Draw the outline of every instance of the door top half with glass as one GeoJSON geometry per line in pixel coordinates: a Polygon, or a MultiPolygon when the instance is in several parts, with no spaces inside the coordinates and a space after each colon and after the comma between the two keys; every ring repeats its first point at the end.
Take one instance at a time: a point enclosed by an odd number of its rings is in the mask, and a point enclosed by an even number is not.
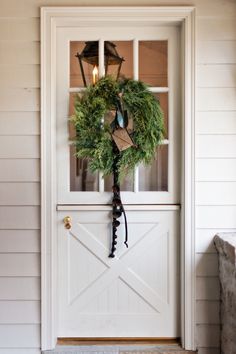
{"type": "Polygon", "coordinates": [[[145,82],[154,96],[158,99],[164,114],[165,130],[165,141],[157,148],[155,158],[151,165],[139,165],[133,174],[125,177],[121,184],[122,199],[124,204],[180,204],[180,172],[181,168],[180,153],[180,131],[181,133],[179,75],[180,71],[179,52],[179,32],[178,27],[146,27],[140,28],[104,28],[58,28],[56,53],[57,57],[56,80],[57,93],[56,97],[57,137],[56,145],[57,157],[57,196],[58,204],[110,204],[112,196],[112,176],[103,178],[101,173],[90,173],[87,159],[78,159],[75,155],[75,148],[71,143],[75,132],[68,118],[74,113],[74,104],[77,94],[83,92],[85,86],[96,82],[99,77],[109,75],[135,79],[145,82]],[[116,55],[117,59],[109,59],[112,53],[116,55]],[[91,58],[85,57],[89,51],[91,58]],[[92,56],[95,52],[97,59],[92,56]]]}

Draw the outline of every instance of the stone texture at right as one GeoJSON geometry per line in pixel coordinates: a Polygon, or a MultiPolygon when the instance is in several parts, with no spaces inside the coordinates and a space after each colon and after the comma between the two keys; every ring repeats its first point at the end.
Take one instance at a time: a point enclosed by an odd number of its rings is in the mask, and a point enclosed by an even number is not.
{"type": "Polygon", "coordinates": [[[215,236],[214,241],[219,257],[219,273],[221,292],[221,321],[222,325],[221,336],[221,354],[236,354],[236,233],[222,233],[215,236]]]}

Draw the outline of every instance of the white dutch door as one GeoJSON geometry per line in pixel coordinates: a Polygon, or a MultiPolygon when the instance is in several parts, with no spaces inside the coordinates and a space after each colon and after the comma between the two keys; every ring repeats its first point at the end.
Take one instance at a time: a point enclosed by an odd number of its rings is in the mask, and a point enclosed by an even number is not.
{"type": "MultiPolygon", "coordinates": [[[[56,78],[57,82],[56,104],[57,110],[57,149],[58,251],[58,337],[159,337],[175,338],[180,336],[179,301],[179,241],[180,201],[180,154],[179,71],[179,35],[178,28],[173,26],[169,27],[134,27],[130,26],[121,28],[98,26],[91,27],[59,28],[56,52],[57,58],[56,78]],[[76,159],[74,148],[69,145],[69,139],[73,137],[74,132],[67,119],[73,112],[73,104],[76,93],[83,90],[84,84],[78,59],[76,55],[82,51],[86,42],[96,42],[99,52],[99,73],[115,74],[116,66],[105,68],[104,49],[107,40],[114,44],[119,55],[125,59],[121,67],[120,75],[144,81],[150,86],[150,90],[159,100],[164,112],[166,133],[165,141],[157,150],[155,159],[150,167],[139,165],[133,176],[126,177],[121,186],[121,195],[127,214],[129,234],[129,248],[124,247],[124,221],[119,228],[116,258],[108,258],[111,242],[111,220],[112,178],[103,178],[99,173],[93,174],[87,169],[88,161],[76,159]],[[63,220],[68,215],[71,219],[71,229],[66,229],[63,220]]],[[[87,84],[91,82],[93,67],[87,63],[82,63],[87,84]]]]}

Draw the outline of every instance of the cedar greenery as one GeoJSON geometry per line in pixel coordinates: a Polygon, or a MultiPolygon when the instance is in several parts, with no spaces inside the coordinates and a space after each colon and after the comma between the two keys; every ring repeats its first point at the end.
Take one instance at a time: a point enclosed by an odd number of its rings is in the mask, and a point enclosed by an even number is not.
{"type": "Polygon", "coordinates": [[[77,95],[74,106],[74,115],[70,118],[75,127],[76,133],[73,143],[76,147],[76,154],[78,158],[89,158],[89,166],[92,172],[101,171],[104,176],[112,174],[114,160],[112,132],[110,125],[104,118],[108,111],[115,110],[117,101],[122,93],[122,99],[130,119],[132,116],[134,129],[131,135],[135,145],[125,150],[120,152],[118,167],[119,180],[134,170],[135,166],[141,163],[149,164],[155,156],[156,148],[161,142],[164,136],[164,127],[163,114],[159,102],[148,89],[147,85],[142,82],[129,79],[124,79],[121,81],[116,81],[111,77],[107,76],[100,79],[94,86],[90,86],[82,93],[77,95]]]}

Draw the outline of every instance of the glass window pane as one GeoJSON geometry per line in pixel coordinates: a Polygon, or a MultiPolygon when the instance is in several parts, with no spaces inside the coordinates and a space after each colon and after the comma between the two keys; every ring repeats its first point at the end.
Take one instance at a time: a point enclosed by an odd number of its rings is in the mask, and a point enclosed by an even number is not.
{"type": "Polygon", "coordinates": [[[119,73],[119,77],[133,78],[133,42],[131,41],[115,41],[111,42],[105,42],[105,60],[104,60],[106,72],[107,75],[113,75],[116,79],[119,73]],[[116,58],[112,59],[111,55],[113,50],[118,54],[118,58],[116,58]],[[115,47],[107,45],[106,44],[106,43],[110,44],[110,43],[114,45],[115,47]],[[119,58],[123,58],[124,60],[123,61],[118,59],[119,58]],[[121,66],[120,67],[119,62],[121,62],[121,66]]]}
{"type": "Polygon", "coordinates": [[[92,41],[88,42],[80,41],[71,41],[70,44],[70,87],[85,87],[84,80],[85,80],[87,85],[92,84],[93,82],[93,71],[95,66],[98,66],[98,41],[92,41]]]}
{"type": "MultiPolygon", "coordinates": [[[[76,151],[75,146],[71,145],[70,148],[70,191],[98,191],[99,185],[99,177],[98,173],[91,173],[88,167],[88,159],[78,159],[75,155],[76,151]]],[[[70,117],[74,112],[74,104],[75,94],[70,94],[69,113],[70,117]]],[[[72,123],[68,122],[69,126],[69,136],[71,140],[75,135],[75,131],[74,127],[72,123]]]]}
{"type": "Polygon", "coordinates": [[[165,133],[165,139],[168,139],[168,106],[168,93],[157,93],[153,94],[159,101],[164,115],[164,119],[165,133]]]}
{"type": "Polygon", "coordinates": [[[147,166],[143,164],[139,166],[139,191],[168,191],[168,145],[162,145],[157,148],[156,157],[152,164],[147,166]]]}
{"type": "MultiPolygon", "coordinates": [[[[130,175],[125,177],[120,186],[120,190],[123,191],[133,191],[134,189],[134,180],[133,176],[130,175]]],[[[113,176],[106,176],[104,180],[104,189],[106,192],[110,192],[112,191],[112,187],[114,183],[113,182],[113,176]]]]}
{"type": "Polygon", "coordinates": [[[144,82],[151,86],[160,87],[168,87],[168,41],[139,41],[139,79],[144,82]]]}

